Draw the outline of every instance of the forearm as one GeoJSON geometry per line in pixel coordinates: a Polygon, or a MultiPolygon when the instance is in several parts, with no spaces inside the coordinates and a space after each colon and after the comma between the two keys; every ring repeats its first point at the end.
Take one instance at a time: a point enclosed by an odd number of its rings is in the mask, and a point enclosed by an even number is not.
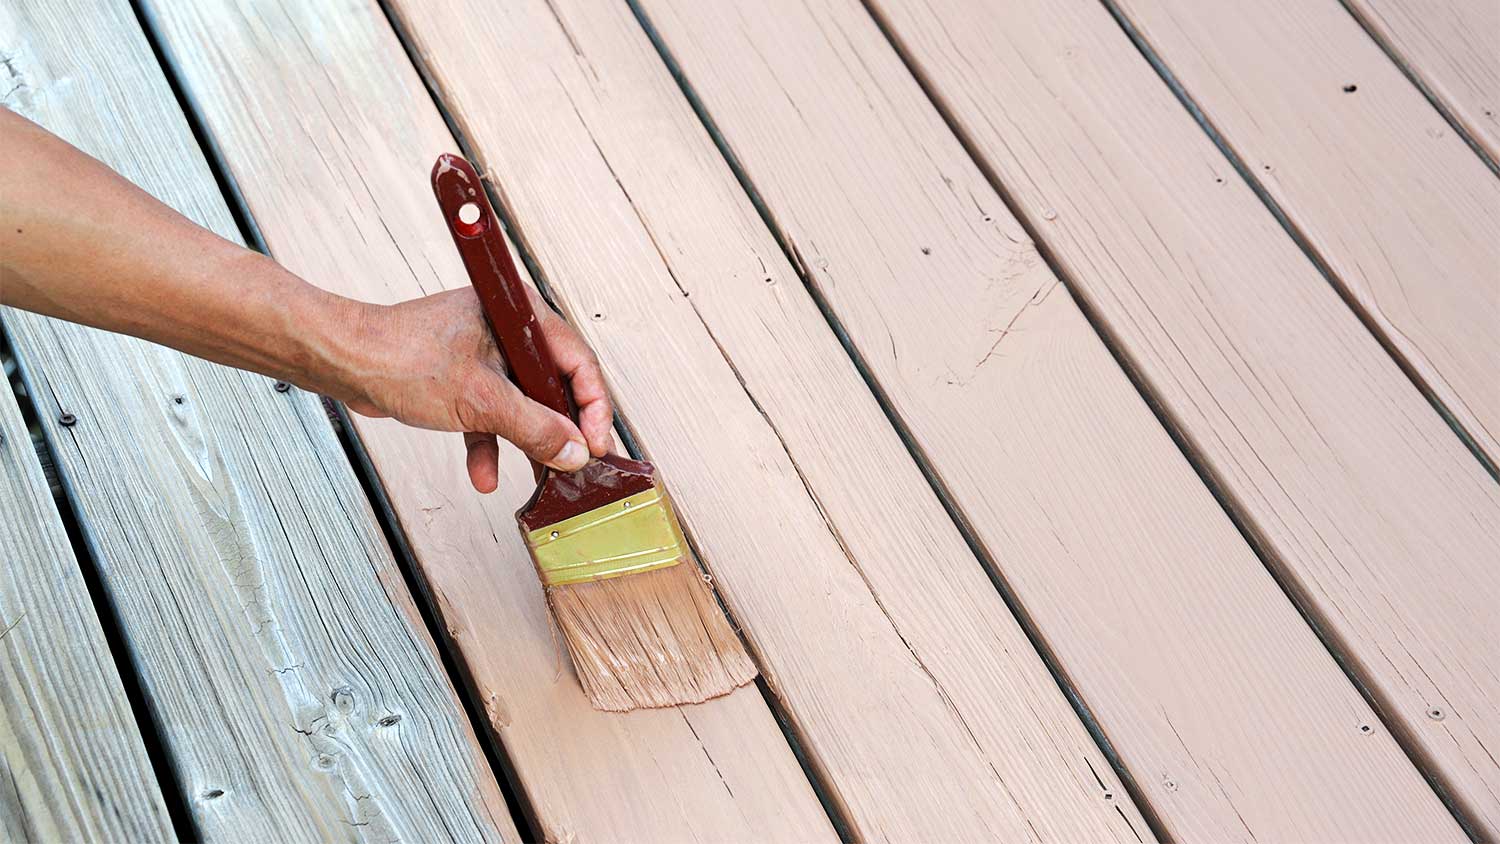
{"type": "Polygon", "coordinates": [[[221,363],[257,371],[344,399],[352,398],[351,370],[362,345],[359,337],[376,308],[332,295],[307,283],[270,260],[199,227],[94,160],[20,117],[0,108],[0,147],[7,149],[7,161],[0,171],[0,303],[151,340],[221,363]]]}

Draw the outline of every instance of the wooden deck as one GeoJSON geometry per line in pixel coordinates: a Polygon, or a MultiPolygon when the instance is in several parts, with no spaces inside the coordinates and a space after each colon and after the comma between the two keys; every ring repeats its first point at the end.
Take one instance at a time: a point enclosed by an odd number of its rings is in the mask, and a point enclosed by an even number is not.
{"type": "Polygon", "coordinates": [[[12,0],[0,6],[0,103],[42,123],[206,227],[264,250],[312,282],[366,301],[393,302],[468,284],[426,183],[435,156],[461,148],[482,167],[530,275],[598,350],[618,399],[622,438],[664,468],[697,554],[762,667],[766,682],[700,706],[613,716],[589,709],[559,649],[511,514],[531,484],[525,462],[509,454],[495,496],[469,489],[457,437],[328,413],[318,398],[137,341],[8,310],[0,314],[16,389],[0,396],[0,840],[429,841],[1500,841],[1500,63],[1500,7],[1489,0],[762,0],[135,0],[12,0]]]}

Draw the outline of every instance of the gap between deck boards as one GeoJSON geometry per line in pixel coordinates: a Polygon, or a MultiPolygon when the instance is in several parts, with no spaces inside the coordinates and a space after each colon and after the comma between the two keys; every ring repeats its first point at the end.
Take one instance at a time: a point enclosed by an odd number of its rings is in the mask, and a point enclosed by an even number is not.
{"type": "MultiPolygon", "coordinates": [[[[1113,0],[1098,0],[1183,107],[1316,269],[1325,281],[1340,297],[1433,408],[1492,478],[1500,482],[1500,471],[1425,379],[1420,376],[1415,367],[1375,322],[1373,316],[1358,303],[1347,285],[1340,283],[1338,275],[1300,227],[1293,222],[1282,206],[1270,193],[1241,155],[1234,150],[1177,77],[1113,0]]],[[[1495,166],[1467,133],[1439,108],[1445,119],[1491,169],[1495,166]]],[[[1387,58],[1402,67],[1387,50],[1387,58]]],[[[1429,103],[1438,104],[1428,96],[1429,103]]]]}
{"type": "MultiPolygon", "coordinates": [[[[425,579],[417,571],[411,547],[383,489],[378,476],[342,404],[323,397],[323,404],[330,414],[329,423],[366,496],[410,592],[421,599],[413,601],[432,640],[437,644],[438,656],[451,685],[462,693],[458,697],[517,828],[524,831],[528,840],[542,840],[534,809],[517,783],[515,771],[483,712],[472,677],[455,658],[447,628],[437,620],[432,597],[425,579]]],[[[232,173],[225,164],[221,150],[203,122],[199,106],[181,83],[179,69],[161,40],[157,22],[139,0],[130,0],[131,8],[189,126],[194,139],[203,152],[235,224],[247,244],[256,251],[269,256],[266,242],[232,173]]]]}
{"type": "MultiPolygon", "coordinates": [[[[811,764],[802,739],[797,733],[783,703],[771,689],[763,676],[758,676],[755,684],[841,841],[848,843],[855,840],[851,823],[839,809],[827,784],[811,764]]],[[[414,48],[410,35],[389,6],[389,0],[374,0],[418,75],[434,106],[463,155],[472,162],[479,160],[472,146],[439,93],[431,73],[414,48]]],[[[490,179],[486,175],[481,180],[492,207],[526,269],[549,306],[558,310],[546,276],[522,238],[518,236],[516,226],[490,179]]],[[[616,411],[613,428],[627,452],[636,459],[644,459],[643,450],[627,421],[616,411]]],[[[737,632],[742,629],[715,589],[714,598],[737,632]]],[[[699,550],[693,546],[694,558],[702,559],[699,550]]]]}
{"type": "MultiPolygon", "coordinates": [[[[809,278],[805,264],[791,248],[757,188],[725,140],[709,112],[637,0],[625,0],[632,13],[763,222],[848,357],[964,541],[1045,666],[1157,838],[1163,841],[1170,840],[1149,801],[1124,763],[1072,681],[1009,585],[998,575],[999,567],[981,543],[905,422],[897,414],[885,392],[830,305],[809,278]]],[[[1027,234],[1040,244],[1033,231],[1027,234]]]]}
{"type": "MultiPolygon", "coordinates": [[[[195,840],[197,830],[154,712],[147,700],[140,676],[130,656],[123,624],[102,581],[93,548],[79,515],[73,489],[60,469],[57,444],[46,436],[46,428],[37,423],[38,406],[32,396],[33,382],[27,378],[25,366],[16,355],[4,320],[0,317],[0,359],[8,359],[15,364],[14,380],[0,376],[4,388],[11,392],[29,432],[35,426],[43,435],[26,443],[49,457],[58,489],[52,499],[77,563],[93,609],[97,617],[132,715],[137,725],[150,767],[160,790],[172,830],[180,840],[195,840]]],[[[40,452],[35,459],[42,463],[40,452]]]]}

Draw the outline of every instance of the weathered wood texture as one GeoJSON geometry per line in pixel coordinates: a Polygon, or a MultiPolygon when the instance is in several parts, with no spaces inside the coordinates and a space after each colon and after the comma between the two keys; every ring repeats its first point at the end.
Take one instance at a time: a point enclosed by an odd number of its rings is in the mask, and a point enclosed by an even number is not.
{"type": "Polygon", "coordinates": [[[1264,555],[1375,697],[1389,723],[1488,835],[1500,834],[1499,726],[1500,572],[1493,564],[1500,542],[1500,489],[1212,144],[1103,7],[1094,3],[875,0],[874,5],[912,63],[1056,260],[1263,550],[1264,555]]]}
{"type": "MultiPolygon", "coordinates": [[[[1115,4],[1313,248],[1374,329],[1441,402],[1493,462],[1500,464],[1500,182],[1336,0],[1285,0],[1247,5],[1228,0],[1113,0],[1115,4]]],[[[1490,48],[1500,54],[1500,32],[1490,48]]]]}
{"type": "Polygon", "coordinates": [[[1494,160],[1500,159],[1500,47],[1500,4],[1490,0],[1341,0],[1448,112],[1494,160]]]}
{"type": "MultiPolygon", "coordinates": [[[[543,596],[512,515],[534,484],[528,466],[507,448],[499,493],[481,497],[467,482],[460,436],[412,429],[387,420],[354,419],[415,555],[431,595],[548,841],[805,841],[834,839],[833,829],[759,691],[753,686],[704,705],[623,715],[594,712],[581,692],[548,619],[543,596]]],[[[298,2],[149,0],[147,5],[274,256],[303,277],[348,295],[386,304],[469,284],[431,192],[427,175],[436,157],[457,147],[386,19],[373,3],[307,4],[298,2]]]]}
{"type": "MultiPolygon", "coordinates": [[[[788,434],[802,453],[813,436],[850,467],[842,496],[883,483],[927,497],[918,516],[937,525],[893,526],[880,535],[889,551],[847,557],[780,440],[720,354],[594,148],[575,120],[565,97],[554,87],[539,97],[496,91],[489,108],[526,114],[550,140],[556,166],[581,174],[579,179],[545,170],[504,182],[503,191],[553,192],[546,206],[522,215],[525,220],[572,218],[590,233],[566,232],[541,260],[561,278],[594,279],[600,286],[582,314],[598,343],[626,404],[626,413],[668,473],[689,530],[706,553],[733,610],[764,657],[772,687],[787,698],[812,759],[832,785],[833,797],[862,833],[906,838],[928,834],[957,838],[1024,837],[1029,819],[1078,834],[1134,838],[1114,805],[1129,806],[1109,770],[955,535],[858,377],[800,289],[764,285],[767,272],[786,283],[795,280],[688,112],[676,124],[696,133],[701,155],[687,166],[714,165],[701,180],[684,173],[680,198],[706,219],[727,219],[732,245],[758,236],[758,252],[774,263],[763,271],[751,249],[720,250],[719,239],[693,239],[693,254],[732,266],[762,292],[763,346],[792,355],[779,369],[809,410],[818,408],[811,391],[872,430],[853,439],[814,419],[811,434],[788,434]],[[921,581],[912,578],[891,614],[946,619],[979,642],[1006,642],[990,657],[956,636],[949,647],[981,658],[954,671],[960,659],[935,652],[933,633],[887,617],[860,575],[884,579],[895,564],[923,576],[933,564],[974,587],[958,596],[935,589],[924,613],[921,581]],[[808,379],[802,352],[832,365],[833,377],[808,379]],[[946,530],[946,556],[935,557],[919,543],[935,530],[946,530]],[[1119,798],[1105,801],[1087,766],[1098,769],[1119,798]],[[782,300],[803,316],[791,326],[774,315],[782,300]],[[1006,782],[994,770],[1024,769],[1035,769],[1006,782]],[[922,638],[906,644],[899,631],[907,626],[922,638]]],[[[410,142],[358,156],[363,183],[380,192],[384,216],[411,265],[451,268],[419,280],[454,285],[463,283],[421,177],[431,151],[410,142]]],[[[337,88],[324,96],[366,110],[357,120],[380,138],[409,138],[408,122],[424,110],[390,103],[393,86],[355,61],[396,68],[401,60],[391,36],[365,31],[344,16],[337,88]]],[[[542,39],[546,52],[529,58],[562,57],[561,71],[578,71],[563,34],[541,4],[469,17],[465,23],[504,27],[513,39],[542,39]]],[[[737,783],[732,792],[757,825],[774,818],[779,835],[819,831],[770,801],[771,787],[743,792],[737,783]]],[[[349,276],[321,266],[326,240],[311,218],[285,232],[288,254],[306,255],[304,270],[319,278],[349,276]]],[[[250,145],[226,131],[226,150],[249,186],[286,167],[279,145],[243,157],[229,150],[250,145]]],[[[716,746],[710,755],[722,769],[755,763],[756,753],[742,744],[716,746]]],[[[732,732],[716,704],[683,712],[732,732]]],[[[410,468],[387,461],[387,483],[397,495],[410,468]]],[[[546,656],[544,629],[528,645],[534,661],[546,656]]],[[[511,702],[506,708],[519,741],[527,728],[511,702]]],[[[450,608],[473,600],[468,593],[446,590],[450,608]]],[[[776,417],[785,401],[772,394],[764,408],[776,417]]],[[[429,113],[419,132],[437,133],[436,113],[429,113]]],[[[514,55],[506,66],[547,68],[514,55]]],[[[284,215],[265,205],[256,215],[272,221],[284,215]]],[[[312,18],[301,29],[333,37],[312,18]]],[[[293,101],[306,101],[290,81],[283,83],[293,101]]],[[[495,530],[509,535],[508,517],[497,516],[495,530]]],[[[761,367],[750,366],[746,379],[763,380],[761,367]]],[[[677,745],[659,751],[677,765],[677,745]]],[[[630,26],[629,10],[620,7],[617,20],[630,26]]],[[[537,603],[533,586],[517,599],[537,603]]]]}
{"type": "Polygon", "coordinates": [[[175,838],[133,714],[82,575],[8,383],[0,375],[0,841],[171,841],[175,838]]]}
{"type": "MultiPolygon", "coordinates": [[[[125,628],[130,649],[200,834],[209,841],[257,836],[273,840],[518,840],[509,813],[317,397],[273,391],[270,381],[118,336],[13,311],[5,320],[107,589],[125,628]],[[58,424],[63,412],[77,417],[71,428],[58,424]]],[[[80,2],[8,3],[0,31],[17,89],[8,102],[196,220],[231,238],[236,231],[200,152],[126,2],[80,2]]]]}
{"type": "MultiPolygon", "coordinates": [[[[656,285],[652,297],[668,316],[655,330],[646,317],[626,332],[643,344],[658,344],[664,333],[680,334],[692,353],[675,353],[664,361],[653,361],[643,374],[644,378],[663,378],[678,357],[685,371],[706,373],[689,380],[711,384],[715,398],[701,400],[725,423],[748,434],[761,457],[737,458],[720,468],[727,473],[717,480],[699,471],[695,477],[679,478],[680,468],[666,467],[689,527],[700,543],[710,542],[710,559],[723,584],[722,557],[777,573],[755,577],[751,589],[742,573],[727,593],[733,607],[738,589],[749,592],[765,606],[788,605],[787,609],[735,613],[755,638],[757,629],[775,623],[782,649],[770,666],[771,681],[780,689],[784,672],[791,671],[798,684],[807,682],[796,675],[811,671],[828,671],[835,679],[822,690],[818,704],[831,714],[817,716],[815,737],[822,738],[836,728],[838,739],[853,750],[830,752],[828,740],[810,742],[814,764],[836,764],[839,802],[858,806],[857,821],[861,828],[915,834],[928,826],[970,837],[989,831],[994,834],[1025,835],[1024,821],[1033,819],[1044,828],[1098,837],[1099,833],[1129,836],[1129,828],[1114,804],[1129,806],[1100,756],[988,584],[907,457],[810,302],[794,285],[786,295],[801,317],[791,331],[812,333],[811,356],[841,363],[829,388],[833,403],[856,412],[881,435],[873,440],[876,454],[889,456],[900,479],[893,488],[912,491],[921,501],[916,537],[933,536],[938,553],[965,591],[957,602],[949,591],[935,594],[925,612],[912,607],[921,587],[916,582],[905,586],[912,598],[901,598],[893,612],[936,618],[945,616],[973,631],[973,643],[1004,642],[1014,656],[988,652],[961,638],[949,641],[953,656],[936,653],[934,633],[915,628],[927,641],[918,639],[911,645],[938,662],[934,670],[945,678],[980,738],[970,738],[960,716],[949,713],[934,682],[923,673],[923,667],[896,635],[832,536],[785,453],[698,322],[683,301],[682,293],[661,270],[661,259],[634,217],[625,217],[577,243],[601,247],[618,241],[624,251],[611,273],[618,284],[644,277],[656,285]],[[706,505],[720,509],[714,522],[733,521],[736,532],[726,543],[723,527],[708,533],[693,511],[706,505]],[[1008,774],[1014,772],[1016,809],[995,782],[987,763],[1008,774]],[[783,536],[758,540],[750,533],[765,522],[782,523],[783,536]],[[1087,771],[1090,764],[1111,783],[1113,801],[1103,799],[1099,782],[1087,771]],[[865,794],[846,795],[854,783],[851,771],[869,779],[865,794]],[[845,594],[840,610],[830,614],[821,596],[845,594]],[[781,662],[805,659],[807,668],[780,669],[781,662]],[[724,487],[710,499],[703,491],[706,484],[724,487]],[[728,499],[753,502],[740,513],[728,499]],[[857,683],[848,679],[851,669],[868,676],[857,683]],[[732,555],[713,553],[718,546],[735,548],[732,555]],[[840,633],[837,625],[852,625],[853,633],[840,633]],[[967,812],[951,812],[953,806],[971,807],[967,812]],[[822,581],[809,588],[808,574],[822,581]],[[764,460],[770,471],[750,461],[764,460]],[[747,477],[735,478],[735,466],[747,477]],[[835,719],[849,723],[828,726],[835,719]],[[929,723],[916,724],[917,716],[929,723]],[[1040,719],[1032,711],[1046,713],[1040,719]]],[[[399,156],[389,169],[364,167],[363,182],[381,194],[380,206],[408,261],[420,268],[430,260],[444,271],[432,279],[433,285],[464,283],[427,195],[425,181],[413,176],[420,173],[431,156],[409,161],[407,147],[423,145],[407,143],[388,152],[358,156],[355,161],[364,162],[399,156]]],[[[776,264],[763,272],[751,252],[724,253],[743,269],[755,267],[745,278],[764,299],[758,308],[785,338],[788,352],[796,355],[798,338],[773,315],[780,297],[763,293],[765,272],[771,272],[784,281],[795,280],[721,164],[703,184],[721,191],[705,200],[690,180],[681,195],[697,202],[700,212],[722,203],[744,232],[758,232],[760,252],[776,264]],[[737,197],[737,204],[731,206],[721,195],[737,197]]],[[[388,93],[403,86],[390,84],[370,86],[369,69],[356,68],[349,59],[347,78],[339,77],[339,92],[328,97],[369,109],[360,119],[384,127],[380,137],[405,137],[413,131],[397,124],[423,112],[419,107],[392,108],[388,93]]],[[[327,232],[319,232],[316,220],[309,219],[287,227],[279,246],[277,233],[268,231],[273,250],[315,277],[343,275],[311,262],[323,260],[327,232]]],[[[284,167],[274,143],[251,154],[249,144],[232,131],[222,137],[232,167],[243,169],[246,184],[266,184],[268,176],[284,167]]],[[[867,531],[873,540],[887,543],[892,550],[865,554],[858,563],[886,567],[900,564],[900,558],[922,559],[933,553],[914,546],[913,527],[901,527],[883,534],[867,531]]],[[[570,156],[587,149],[590,178],[573,190],[581,191],[607,187],[613,203],[620,203],[619,189],[602,166],[592,145],[574,129],[569,135],[570,156]]],[[[642,310],[653,307],[628,290],[615,286],[597,310],[604,322],[626,317],[626,307],[642,310]]],[[[397,49],[385,36],[365,35],[365,45],[347,44],[338,50],[339,55],[366,55],[383,67],[395,65],[382,59],[397,49]]],[[[543,9],[535,8],[528,20],[542,22],[550,50],[569,65],[574,61],[564,38],[543,9]]],[[[713,748],[712,757],[721,766],[739,766],[755,759],[744,747],[724,746],[713,748]]],[[[507,708],[516,741],[526,750],[526,731],[538,729],[526,720],[547,719],[547,713],[517,715],[513,704],[507,708]]],[[[284,207],[272,208],[275,198],[267,195],[259,208],[255,188],[246,189],[258,217],[271,221],[287,216],[284,207]]],[[[529,109],[550,119],[573,113],[566,100],[553,95],[551,104],[529,103],[529,109]]],[[[414,471],[404,464],[388,461],[383,471],[394,496],[410,484],[396,479],[414,471]]],[[[560,195],[549,216],[571,207],[587,208],[583,192],[560,195]]],[[[623,390],[624,396],[662,394],[662,383],[643,380],[623,390]]],[[[700,412],[677,409],[688,421],[681,423],[701,440],[706,420],[700,412]]],[[[526,565],[518,561],[514,570],[527,586],[517,592],[524,602],[537,602],[526,565]]],[[[752,790],[742,798],[746,807],[780,816],[786,810],[755,805],[762,795],[752,790]]],[[[272,86],[277,96],[299,101],[307,99],[289,82],[272,86]]],[[[866,454],[858,471],[874,486],[879,469],[866,454]]],[[[858,459],[859,440],[837,450],[840,460],[858,459]]],[[[455,498],[479,500],[463,488],[454,458],[455,498]]],[[[497,513],[494,528],[509,540],[509,517],[497,513]]],[[[539,655],[546,655],[544,628],[529,646],[539,655]]],[[[628,10],[620,8],[615,26],[633,27],[628,10]]],[[[698,128],[700,148],[711,163],[717,159],[698,128]]],[[[695,720],[714,711],[714,705],[684,711],[695,720]]],[[[700,239],[693,246],[698,253],[719,243],[700,239]]],[[[394,276],[389,267],[402,265],[389,261],[381,266],[385,275],[394,276]]],[[[421,131],[434,133],[435,113],[421,131]]],[[[532,776],[527,764],[517,763],[523,778],[532,776]]],[[[800,402],[805,409],[819,407],[811,397],[800,402]]],[[[1132,822],[1143,831],[1143,822],[1131,811],[1132,822]]],[[[660,66],[665,91],[672,88],[660,66]]],[[[690,113],[680,125],[695,126],[690,113]]],[[[606,363],[618,360],[605,348],[606,363]]],[[[407,529],[421,531],[427,528],[419,522],[407,529]]],[[[787,824],[781,834],[794,832],[797,827],[787,824]]],[[[524,485],[516,474],[511,489],[524,485]]],[[[507,180],[506,192],[521,185],[507,180]]],[[[342,27],[357,31],[347,17],[342,27]]],[[[826,429],[821,434],[827,441],[835,438],[826,429]]],[[[871,577],[891,577],[878,569],[871,577]]],[[[689,397],[667,393],[677,402],[689,397]]],[[[450,590],[449,606],[459,603],[450,590]]],[[[648,44],[642,54],[654,60],[648,44]]],[[[774,349],[781,337],[764,344],[774,349]]],[[[378,461],[379,444],[370,442],[378,461]]],[[[304,31],[313,31],[314,22],[308,21],[304,31]]],[[[628,350],[639,360],[640,348],[628,350]]],[[[756,381],[762,377],[759,370],[751,370],[756,381]]],[[[211,118],[211,125],[230,125],[211,118]]],[[[573,167],[565,157],[558,164],[573,167]]],[[[370,294],[369,286],[354,291],[370,294]]],[[[546,190],[544,181],[532,188],[546,190]]]]}
{"type": "MultiPolygon", "coordinates": [[[[1366,736],[1358,728],[1376,719],[1195,474],[858,1],[742,3],[731,10],[683,0],[642,0],[642,8],[801,263],[947,490],[1137,781],[1168,833],[1183,840],[1232,840],[1248,827],[1275,839],[1424,839],[1455,831],[1445,812],[1389,735],[1366,736]]],[[[632,79],[630,53],[617,49],[584,52],[604,80],[632,79]]],[[[555,0],[561,10],[589,5],[581,0],[555,0]]],[[[628,33],[596,43],[628,43],[628,33]]],[[[653,196],[669,208],[671,192],[653,196]]]]}

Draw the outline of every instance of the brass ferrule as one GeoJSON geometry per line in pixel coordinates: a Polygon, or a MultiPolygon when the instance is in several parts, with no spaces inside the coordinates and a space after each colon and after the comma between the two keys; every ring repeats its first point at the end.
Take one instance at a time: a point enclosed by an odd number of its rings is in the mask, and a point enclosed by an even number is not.
{"type": "Polygon", "coordinates": [[[604,506],[525,533],[525,540],[544,586],[552,587],[640,573],[672,566],[686,558],[687,545],[668,496],[662,488],[652,488],[604,506]]]}

